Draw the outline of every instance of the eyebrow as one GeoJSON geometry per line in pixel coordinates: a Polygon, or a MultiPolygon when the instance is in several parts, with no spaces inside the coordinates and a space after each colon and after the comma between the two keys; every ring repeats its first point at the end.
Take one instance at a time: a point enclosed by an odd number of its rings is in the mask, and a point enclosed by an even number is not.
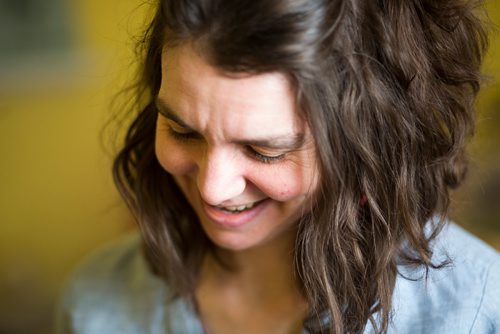
{"type": "Polygon", "coordinates": [[[181,126],[187,130],[191,131],[196,132],[193,128],[189,126],[189,125],[173,112],[171,107],[163,100],[159,98],[156,98],[155,103],[156,108],[161,115],[176,123],[181,126]]]}
{"type": "MultiPolygon", "coordinates": [[[[282,136],[273,136],[260,139],[243,139],[233,141],[237,144],[244,146],[250,146],[274,149],[296,150],[304,145],[305,137],[303,133],[298,133],[298,134],[282,136]]],[[[199,133],[178,116],[175,113],[169,105],[163,100],[158,97],[155,101],[155,105],[158,111],[161,115],[183,127],[187,130],[195,133],[199,133]]]]}

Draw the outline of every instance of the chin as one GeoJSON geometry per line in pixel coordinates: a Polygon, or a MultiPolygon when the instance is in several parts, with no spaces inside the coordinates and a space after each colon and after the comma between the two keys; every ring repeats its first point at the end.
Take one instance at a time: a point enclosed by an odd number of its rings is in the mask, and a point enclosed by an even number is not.
{"type": "Polygon", "coordinates": [[[263,220],[256,220],[243,227],[235,228],[222,227],[206,219],[201,219],[202,228],[207,236],[217,247],[230,251],[238,252],[250,250],[254,250],[258,248],[277,245],[282,240],[289,239],[293,232],[293,241],[295,233],[294,224],[289,221],[280,221],[274,218],[263,220]]]}

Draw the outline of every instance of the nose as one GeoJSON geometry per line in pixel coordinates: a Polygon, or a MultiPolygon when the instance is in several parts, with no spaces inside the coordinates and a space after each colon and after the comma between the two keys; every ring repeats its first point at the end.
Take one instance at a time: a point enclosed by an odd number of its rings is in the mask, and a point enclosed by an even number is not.
{"type": "Polygon", "coordinates": [[[203,200],[210,205],[222,205],[227,202],[236,197],[244,192],[246,184],[242,166],[232,154],[222,149],[208,149],[198,165],[197,186],[203,200]]]}

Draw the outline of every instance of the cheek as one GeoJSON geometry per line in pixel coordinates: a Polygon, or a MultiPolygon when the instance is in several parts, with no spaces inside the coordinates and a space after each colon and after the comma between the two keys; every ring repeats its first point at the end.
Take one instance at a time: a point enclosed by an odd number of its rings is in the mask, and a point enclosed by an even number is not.
{"type": "Polygon", "coordinates": [[[289,201],[304,197],[308,197],[314,189],[314,179],[312,171],[307,168],[303,168],[295,164],[292,164],[279,167],[274,167],[267,170],[261,170],[257,173],[252,181],[260,190],[273,199],[282,202],[289,201]]]}
{"type": "Polygon", "coordinates": [[[190,152],[177,143],[174,143],[172,139],[167,138],[163,138],[157,135],[155,142],[155,152],[157,159],[160,164],[166,171],[175,176],[181,176],[190,173],[196,166],[190,152]]]}

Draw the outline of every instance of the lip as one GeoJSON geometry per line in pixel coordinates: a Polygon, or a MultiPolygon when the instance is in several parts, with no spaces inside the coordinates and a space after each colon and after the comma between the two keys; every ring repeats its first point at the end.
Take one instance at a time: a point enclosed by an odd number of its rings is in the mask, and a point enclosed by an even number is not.
{"type": "Polygon", "coordinates": [[[233,228],[242,226],[247,224],[254,220],[267,206],[271,202],[268,198],[255,205],[253,208],[237,213],[231,213],[210,205],[209,205],[203,201],[203,208],[205,213],[209,220],[215,224],[220,226],[233,228]]]}

